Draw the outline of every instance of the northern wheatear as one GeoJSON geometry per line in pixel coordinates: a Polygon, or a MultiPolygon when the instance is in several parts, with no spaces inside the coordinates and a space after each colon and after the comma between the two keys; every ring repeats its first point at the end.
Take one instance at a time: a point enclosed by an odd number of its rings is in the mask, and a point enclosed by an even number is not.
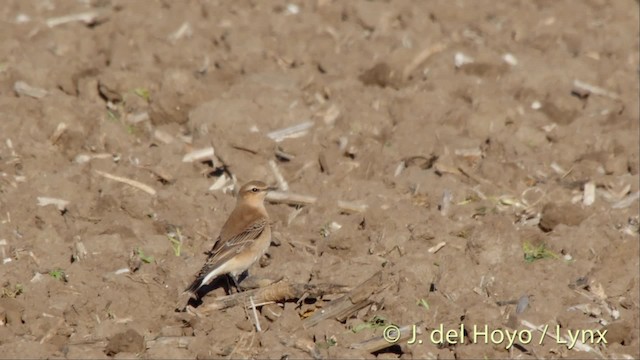
{"type": "Polygon", "coordinates": [[[237,199],[236,206],[223,226],[219,235],[204,265],[193,282],[185,291],[193,297],[202,286],[209,283],[218,276],[227,274],[231,276],[237,289],[238,287],[238,276],[250,268],[269,248],[271,240],[271,232],[268,215],[264,205],[264,200],[267,192],[274,189],[259,181],[252,181],[241,187],[237,199]]]}

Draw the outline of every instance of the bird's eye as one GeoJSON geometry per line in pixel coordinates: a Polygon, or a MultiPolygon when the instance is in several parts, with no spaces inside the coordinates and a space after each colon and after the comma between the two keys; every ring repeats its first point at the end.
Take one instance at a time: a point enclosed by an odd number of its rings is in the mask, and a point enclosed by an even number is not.
{"type": "Polygon", "coordinates": [[[256,193],[260,190],[259,189],[255,187],[250,190],[255,193],[256,193]]]}

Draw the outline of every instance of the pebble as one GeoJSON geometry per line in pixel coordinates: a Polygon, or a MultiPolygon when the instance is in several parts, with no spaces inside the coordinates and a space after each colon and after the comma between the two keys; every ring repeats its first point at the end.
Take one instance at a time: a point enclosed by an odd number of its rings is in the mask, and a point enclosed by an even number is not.
{"type": "Polygon", "coordinates": [[[282,315],[283,311],[281,307],[276,304],[267,304],[262,307],[261,312],[268,320],[272,321],[276,321],[282,315]]]}
{"type": "Polygon", "coordinates": [[[119,353],[140,353],[145,350],[145,346],[144,337],[136,331],[132,329],[127,330],[116,334],[109,339],[105,351],[106,355],[115,355],[119,353]]]}
{"type": "Polygon", "coordinates": [[[570,226],[578,226],[587,216],[584,210],[579,206],[571,204],[564,204],[558,205],[554,203],[547,203],[542,210],[542,217],[539,224],[541,229],[548,232],[553,230],[557,225],[562,224],[570,226]]]}
{"type": "Polygon", "coordinates": [[[625,157],[621,156],[611,157],[611,158],[607,159],[604,165],[604,169],[606,174],[621,175],[628,173],[628,161],[625,157]]]}
{"type": "Polygon", "coordinates": [[[617,321],[609,324],[602,329],[602,333],[607,329],[606,338],[607,342],[611,344],[617,343],[624,345],[629,345],[632,339],[631,326],[627,322],[623,321],[617,321]]]}

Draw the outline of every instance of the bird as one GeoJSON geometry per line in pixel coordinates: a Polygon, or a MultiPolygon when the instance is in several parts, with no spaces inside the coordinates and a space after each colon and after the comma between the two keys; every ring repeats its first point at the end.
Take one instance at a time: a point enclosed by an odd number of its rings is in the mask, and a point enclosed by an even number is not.
{"type": "Polygon", "coordinates": [[[261,181],[254,180],[247,183],[241,187],[238,193],[235,207],[222,227],[219,235],[211,250],[207,252],[208,256],[202,268],[196,275],[191,285],[184,290],[192,298],[196,296],[198,290],[203,286],[210,283],[214,278],[223,275],[229,275],[233,281],[236,288],[239,292],[238,276],[244,273],[259,259],[267,252],[271,242],[271,231],[268,214],[264,205],[264,201],[268,192],[277,188],[271,187],[261,181]]]}

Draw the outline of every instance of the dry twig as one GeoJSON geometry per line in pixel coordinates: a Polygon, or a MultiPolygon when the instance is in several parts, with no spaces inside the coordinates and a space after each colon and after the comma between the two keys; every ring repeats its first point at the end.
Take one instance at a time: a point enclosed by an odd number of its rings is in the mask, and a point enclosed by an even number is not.
{"type": "Polygon", "coordinates": [[[258,332],[262,332],[262,331],[259,319],[256,308],[256,305],[253,299],[253,297],[249,297],[250,302],[252,310],[252,313],[254,317],[256,330],[258,332]]]}
{"type": "Polygon", "coordinates": [[[23,81],[17,81],[14,85],[14,90],[18,95],[23,96],[27,96],[38,99],[42,98],[48,94],[47,90],[35,87],[32,86],[23,81]]]}
{"type": "Polygon", "coordinates": [[[215,154],[214,148],[211,146],[201,149],[194,150],[188,153],[183,157],[182,162],[190,162],[207,160],[211,159],[212,161],[215,154]]]}
{"type": "Polygon", "coordinates": [[[314,123],[313,121],[307,121],[296,125],[282,129],[270,132],[266,135],[276,142],[280,142],[288,138],[297,138],[306,135],[311,127],[313,127],[314,123]]]}
{"type": "Polygon", "coordinates": [[[269,165],[276,180],[277,181],[279,190],[286,192],[289,190],[289,186],[287,182],[281,172],[279,168],[274,160],[270,160],[269,165]]]}
{"type": "Polygon", "coordinates": [[[153,196],[157,195],[156,194],[156,190],[149,186],[140,182],[130,179],[110,174],[99,170],[94,170],[97,174],[109,179],[126,184],[139,189],[153,196]]]}
{"type": "Polygon", "coordinates": [[[214,299],[212,303],[204,306],[200,313],[205,314],[214,311],[249,303],[251,298],[254,300],[255,304],[261,304],[278,301],[285,301],[300,298],[307,292],[310,297],[317,298],[329,294],[343,293],[349,289],[343,286],[330,284],[320,284],[316,285],[306,284],[292,284],[287,281],[281,281],[274,284],[261,288],[249,290],[234,294],[214,299]]]}
{"type": "Polygon", "coordinates": [[[331,173],[325,154],[322,152],[321,152],[318,159],[320,167],[321,167],[321,171],[327,174],[328,175],[332,174],[331,173]]]}
{"type": "Polygon", "coordinates": [[[366,211],[368,207],[368,205],[363,203],[346,201],[339,200],[337,204],[339,209],[344,212],[349,213],[358,213],[366,211]]]}
{"type": "Polygon", "coordinates": [[[442,43],[437,43],[423,50],[415,56],[409,64],[404,68],[403,73],[403,80],[407,80],[413,71],[416,69],[430,57],[435,54],[441,52],[446,49],[446,44],[441,42],[442,43]]]}
{"type": "Polygon", "coordinates": [[[600,87],[586,83],[576,79],[573,83],[573,85],[576,90],[594,94],[607,97],[614,99],[619,99],[619,95],[615,93],[600,87]]]}
{"type": "Polygon", "coordinates": [[[98,21],[101,14],[99,11],[93,10],[92,11],[62,16],[48,19],[46,22],[47,26],[51,28],[60,25],[72,22],[80,21],[88,25],[94,24],[98,21]]]}
{"type": "Polygon", "coordinates": [[[394,278],[396,271],[391,267],[386,267],[379,271],[345,295],[335,300],[330,302],[323,308],[318,310],[312,315],[303,321],[303,327],[306,329],[313,327],[323,320],[330,318],[335,318],[342,320],[361,309],[373,303],[373,296],[380,293],[389,286],[395,282],[394,278]]]}
{"type": "Polygon", "coordinates": [[[154,347],[165,346],[169,346],[181,348],[187,348],[188,346],[195,338],[194,336],[162,336],[164,337],[159,337],[153,340],[146,341],[146,348],[149,349],[154,347]]]}
{"type": "Polygon", "coordinates": [[[67,129],[67,125],[65,123],[61,122],[62,123],[59,123],[56,129],[52,134],[50,137],[50,140],[52,144],[56,144],[57,142],[67,129]]]}
{"type": "Polygon", "coordinates": [[[42,206],[42,207],[50,205],[55,205],[58,209],[60,211],[64,211],[69,203],[69,201],[61,199],[54,198],[48,197],[37,197],[38,202],[38,206],[42,206]]]}
{"type": "Polygon", "coordinates": [[[266,200],[273,203],[282,203],[290,205],[309,205],[313,204],[317,201],[316,197],[311,196],[279,191],[271,191],[266,195],[266,200]]]}
{"type": "Polygon", "coordinates": [[[443,241],[432,247],[428,249],[428,252],[431,253],[435,253],[437,252],[446,245],[446,242],[443,241]]]}

